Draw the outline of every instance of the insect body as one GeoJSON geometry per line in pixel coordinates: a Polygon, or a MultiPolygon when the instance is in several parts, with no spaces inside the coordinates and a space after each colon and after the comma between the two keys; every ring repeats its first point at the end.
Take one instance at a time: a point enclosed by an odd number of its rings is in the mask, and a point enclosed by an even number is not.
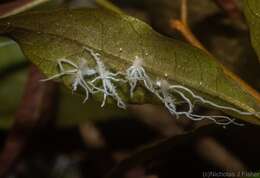
{"type": "Polygon", "coordinates": [[[91,76],[95,74],[96,74],[96,70],[92,69],[91,69],[87,66],[85,61],[84,59],[80,59],[80,64],[78,65],[67,59],[64,58],[57,61],[59,69],[61,72],[46,79],[40,80],[43,81],[47,81],[55,79],[66,75],[70,75],[73,76],[74,79],[72,81],[72,90],[73,92],[77,90],[78,86],[80,86],[84,89],[85,93],[85,98],[83,102],[86,102],[89,96],[89,93],[94,93],[94,89],[86,82],[84,78],[87,77],[91,76]],[[69,66],[73,68],[72,69],[66,70],[64,69],[63,64],[71,65],[69,66]]]}
{"type": "Polygon", "coordinates": [[[114,98],[117,102],[117,106],[125,109],[126,107],[125,103],[122,100],[118,94],[116,90],[116,88],[113,82],[119,82],[121,81],[126,82],[122,79],[116,77],[121,74],[120,72],[116,73],[113,73],[107,70],[104,65],[100,58],[100,54],[96,53],[92,50],[88,48],[86,48],[87,52],[88,50],[92,56],[95,60],[97,65],[96,70],[99,75],[89,83],[98,91],[99,91],[103,93],[103,101],[101,105],[102,108],[105,104],[107,96],[110,96],[114,98]],[[102,84],[102,88],[95,85],[95,82],[99,80],[101,80],[102,84]]]}
{"type": "Polygon", "coordinates": [[[129,82],[130,86],[130,94],[132,98],[133,94],[133,93],[138,81],[143,81],[146,88],[152,92],[154,91],[152,80],[150,78],[146,73],[144,68],[143,67],[143,59],[138,57],[139,56],[135,56],[135,59],[132,66],[129,67],[126,71],[126,77],[129,82]]]}

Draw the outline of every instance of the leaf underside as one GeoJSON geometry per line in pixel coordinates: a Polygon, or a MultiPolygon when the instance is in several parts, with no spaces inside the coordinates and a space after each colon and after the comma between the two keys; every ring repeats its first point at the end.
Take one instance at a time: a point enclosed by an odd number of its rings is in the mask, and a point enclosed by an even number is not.
{"type": "MultiPolygon", "coordinates": [[[[46,76],[51,76],[59,72],[57,65],[57,60],[65,57],[77,63],[78,57],[84,57],[90,66],[94,66],[94,61],[91,55],[84,51],[84,47],[88,47],[101,54],[101,58],[108,69],[115,72],[124,71],[131,65],[136,55],[144,59],[144,67],[149,75],[154,79],[165,79],[171,84],[180,84],[191,89],[197,94],[206,98],[218,104],[229,106],[245,111],[254,112],[260,110],[259,101],[248,93],[242,86],[225,75],[220,65],[213,59],[202,51],[184,43],[163,36],[156,32],[144,22],[128,16],[127,15],[117,14],[103,10],[84,8],[86,9],[63,10],[43,12],[32,12],[4,19],[0,21],[0,33],[8,35],[18,42],[22,49],[26,57],[38,66],[46,76]]],[[[141,103],[154,102],[148,91],[140,89],[135,93],[134,98],[129,98],[129,91],[124,88],[126,84],[124,84],[119,92],[123,99],[129,103],[141,103]]],[[[260,119],[256,116],[244,116],[231,112],[227,112],[231,115],[249,122],[260,124],[260,119]]],[[[71,88],[71,83],[69,79],[64,80],[65,85],[71,88]]],[[[97,99],[102,99],[100,95],[97,99]]]]}

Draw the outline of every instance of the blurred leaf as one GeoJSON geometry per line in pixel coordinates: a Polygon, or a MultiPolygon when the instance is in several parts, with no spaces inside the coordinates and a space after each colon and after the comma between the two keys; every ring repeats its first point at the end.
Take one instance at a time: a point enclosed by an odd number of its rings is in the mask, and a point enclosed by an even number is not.
{"type": "Polygon", "coordinates": [[[110,10],[116,13],[120,13],[119,14],[123,13],[120,8],[119,8],[112,3],[108,0],[96,0],[96,3],[100,6],[108,10],[110,10]]]}
{"type": "Polygon", "coordinates": [[[5,37],[0,37],[0,94],[0,99],[1,103],[0,110],[0,127],[4,128],[8,127],[12,124],[13,120],[13,115],[17,108],[23,92],[23,86],[25,82],[26,78],[26,73],[28,72],[24,69],[25,60],[23,55],[17,43],[10,39],[5,37]]]}
{"type": "Polygon", "coordinates": [[[244,0],[244,11],[247,18],[248,23],[250,28],[251,38],[251,40],[256,52],[257,52],[259,61],[260,61],[260,24],[260,1],[258,0],[244,0]]]}
{"type": "MultiPolygon", "coordinates": [[[[155,78],[165,78],[165,74],[169,75],[167,79],[171,84],[176,83],[183,85],[191,89],[198,94],[219,104],[235,107],[242,110],[252,112],[259,111],[259,98],[253,96],[239,83],[234,81],[225,74],[219,64],[216,63],[214,59],[200,50],[175,40],[163,36],[157,33],[144,23],[134,18],[124,15],[115,14],[107,11],[91,9],[80,9],[76,10],[65,10],[29,13],[4,19],[0,22],[1,32],[12,36],[20,45],[25,55],[37,65],[47,76],[51,76],[57,73],[57,59],[69,56],[72,61],[76,62],[78,57],[84,57],[89,66],[94,66],[95,62],[89,53],[84,51],[84,47],[88,47],[101,54],[104,64],[114,71],[119,71],[126,70],[132,63],[136,56],[144,57],[144,66],[147,70],[149,74],[155,78]]],[[[118,86],[120,96],[129,103],[133,102],[137,103],[154,102],[149,93],[142,90],[136,93],[134,97],[130,99],[127,85],[118,86]]],[[[229,112],[234,116],[253,123],[260,123],[256,116],[243,116],[229,112]]],[[[72,87],[70,81],[67,77],[64,82],[68,87],[72,87]]],[[[102,94],[96,96],[100,101],[102,98],[102,94]]]]}
{"type": "Polygon", "coordinates": [[[27,75],[26,76],[27,72],[28,71],[23,69],[13,73],[3,78],[1,78],[0,83],[0,98],[1,102],[0,109],[0,128],[5,128],[9,127],[12,123],[14,114],[18,106],[22,96],[25,83],[27,75]]]}
{"type": "Polygon", "coordinates": [[[25,61],[24,56],[21,51],[17,43],[10,39],[5,37],[0,36],[0,73],[7,68],[20,63],[24,63],[25,61]]]}

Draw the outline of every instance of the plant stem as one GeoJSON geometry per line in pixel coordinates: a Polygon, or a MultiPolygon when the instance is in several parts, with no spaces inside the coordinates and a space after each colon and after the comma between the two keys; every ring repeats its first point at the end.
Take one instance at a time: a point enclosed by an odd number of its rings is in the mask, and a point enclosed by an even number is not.
{"type": "Polygon", "coordinates": [[[187,0],[182,0],[181,3],[181,20],[183,23],[183,24],[187,25],[188,23],[188,15],[187,4],[187,0]]]}
{"type": "Polygon", "coordinates": [[[196,37],[192,32],[188,26],[188,25],[183,22],[184,21],[177,20],[173,19],[175,20],[171,20],[170,23],[171,28],[178,30],[184,37],[188,42],[194,46],[203,50],[208,53],[209,53],[206,49],[196,37]]]}
{"type": "Polygon", "coordinates": [[[44,125],[51,117],[53,120],[53,115],[56,108],[55,105],[56,105],[54,101],[56,97],[56,89],[55,84],[51,83],[42,83],[38,81],[44,77],[38,70],[35,66],[32,66],[30,70],[25,90],[25,92],[19,107],[15,115],[15,121],[8,135],[0,155],[0,177],[4,177],[10,170],[21,154],[25,147],[28,137],[31,135],[34,128],[40,125],[44,125]]]}
{"type": "Polygon", "coordinates": [[[0,6],[0,18],[1,18],[17,14],[23,12],[36,6],[45,2],[49,1],[51,0],[17,0],[15,1],[11,1],[13,2],[6,3],[0,6]]]}
{"type": "MultiPolygon", "coordinates": [[[[260,102],[260,95],[258,91],[257,91],[249,85],[238,76],[219,62],[218,61],[202,44],[196,37],[192,32],[188,24],[184,24],[187,22],[181,21],[184,19],[179,20],[174,19],[170,20],[170,27],[174,30],[178,30],[190,44],[196,47],[201,49],[209,55],[219,63],[222,68],[224,73],[229,77],[241,85],[242,88],[250,94],[259,102],[260,102]]],[[[180,8],[183,10],[187,11],[187,8],[180,8]]],[[[185,14],[187,12],[181,12],[181,14],[185,14]]],[[[184,1],[186,0],[181,0],[184,1]]]]}
{"type": "Polygon", "coordinates": [[[123,14],[124,12],[119,8],[108,0],[96,0],[96,2],[97,4],[105,9],[107,9],[119,14],[123,14]]]}

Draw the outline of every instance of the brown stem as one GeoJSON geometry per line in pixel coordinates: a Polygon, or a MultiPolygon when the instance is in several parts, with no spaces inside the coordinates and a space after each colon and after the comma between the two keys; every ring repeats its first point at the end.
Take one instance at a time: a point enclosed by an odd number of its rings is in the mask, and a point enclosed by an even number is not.
{"type": "MultiPolygon", "coordinates": [[[[184,23],[179,20],[176,20],[174,19],[170,21],[170,24],[171,28],[175,30],[175,29],[179,31],[190,44],[205,51],[208,54],[214,59],[217,61],[213,55],[204,47],[192,32],[189,27],[189,26],[184,24],[184,23]]],[[[222,68],[224,73],[229,77],[241,85],[242,88],[250,94],[257,100],[260,102],[260,96],[259,92],[258,92],[249,85],[238,76],[223,65],[224,64],[219,63],[222,68]]]]}
{"type": "Polygon", "coordinates": [[[40,120],[45,122],[50,119],[53,113],[54,105],[53,99],[56,93],[55,87],[53,83],[42,83],[38,81],[44,77],[42,75],[34,65],[30,69],[29,75],[25,89],[24,95],[21,102],[19,107],[15,115],[15,121],[6,140],[5,144],[2,151],[0,155],[0,177],[5,176],[17,160],[24,148],[28,137],[31,135],[33,129],[40,124],[40,120]]]}
{"type": "Polygon", "coordinates": [[[17,14],[24,11],[32,8],[40,4],[49,1],[47,0],[14,0],[14,1],[2,4],[1,6],[0,4],[0,17],[4,17],[17,14]]]}
{"type": "Polygon", "coordinates": [[[208,52],[197,38],[195,37],[190,29],[187,24],[186,24],[179,20],[171,20],[170,23],[171,28],[178,30],[184,37],[188,42],[194,46],[203,50],[208,53],[208,52]]]}
{"type": "Polygon", "coordinates": [[[182,0],[181,3],[181,20],[183,23],[184,24],[188,24],[188,13],[187,4],[187,0],[182,0]]]}
{"type": "Polygon", "coordinates": [[[232,171],[236,172],[245,171],[246,169],[245,165],[234,155],[227,150],[224,146],[217,142],[214,138],[210,137],[203,137],[198,140],[196,147],[199,154],[201,156],[205,159],[211,162],[218,167],[224,170],[228,171],[232,171]]]}

